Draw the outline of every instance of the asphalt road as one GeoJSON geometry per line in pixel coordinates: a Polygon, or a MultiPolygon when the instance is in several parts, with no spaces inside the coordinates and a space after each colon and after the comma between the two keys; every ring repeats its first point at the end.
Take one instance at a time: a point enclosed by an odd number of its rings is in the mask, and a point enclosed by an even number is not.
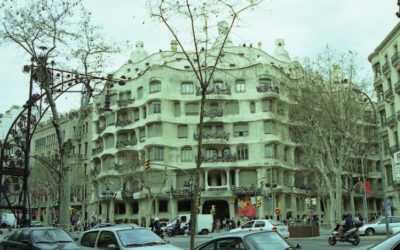
{"type": "MultiPolygon", "coordinates": [[[[366,249],[374,244],[383,240],[383,237],[379,236],[367,237],[361,237],[360,243],[357,248],[349,243],[341,242],[337,242],[336,246],[330,246],[328,243],[328,236],[320,236],[322,237],[308,238],[288,239],[288,241],[295,245],[298,243],[302,245],[302,249],[305,250],[350,250],[355,248],[358,250],[366,249]]],[[[165,236],[165,240],[169,241],[171,244],[186,250],[189,250],[190,240],[190,236],[175,236],[170,238],[166,237],[165,236]]],[[[209,235],[207,236],[200,236],[196,237],[195,245],[197,246],[213,237],[213,235],[209,235]]]]}

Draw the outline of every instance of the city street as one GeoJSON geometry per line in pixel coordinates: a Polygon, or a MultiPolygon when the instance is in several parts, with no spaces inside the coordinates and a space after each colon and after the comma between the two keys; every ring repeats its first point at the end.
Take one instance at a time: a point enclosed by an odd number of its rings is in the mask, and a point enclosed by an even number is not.
{"type": "MultiPolygon", "coordinates": [[[[328,235],[318,237],[308,238],[289,239],[289,242],[293,243],[294,245],[298,244],[302,244],[302,249],[307,250],[323,250],[340,249],[345,250],[358,249],[356,250],[366,249],[371,246],[383,240],[385,238],[382,236],[366,237],[362,236],[360,244],[357,246],[353,246],[349,243],[339,242],[334,246],[330,246],[327,241],[328,235]]],[[[183,249],[187,250],[189,249],[190,237],[188,236],[177,236],[169,238],[167,237],[164,238],[172,244],[183,249]]],[[[201,244],[215,236],[218,234],[211,234],[206,236],[198,236],[196,239],[196,246],[201,244]]]]}

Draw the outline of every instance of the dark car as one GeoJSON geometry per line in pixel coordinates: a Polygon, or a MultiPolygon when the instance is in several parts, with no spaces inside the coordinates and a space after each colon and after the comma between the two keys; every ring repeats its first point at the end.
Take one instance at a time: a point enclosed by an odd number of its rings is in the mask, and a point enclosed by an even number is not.
{"type": "Polygon", "coordinates": [[[13,233],[5,240],[0,243],[0,250],[8,249],[29,250],[63,249],[68,250],[82,249],[69,234],[62,229],[58,228],[50,227],[35,227],[31,228],[23,228],[15,229],[13,233]]]}
{"type": "Polygon", "coordinates": [[[301,245],[293,246],[278,234],[276,232],[266,231],[247,231],[243,232],[238,232],[225,234],[212,239],[196,247],[195,250],[249,250],[278,250],[301,249],[301,245]]]}

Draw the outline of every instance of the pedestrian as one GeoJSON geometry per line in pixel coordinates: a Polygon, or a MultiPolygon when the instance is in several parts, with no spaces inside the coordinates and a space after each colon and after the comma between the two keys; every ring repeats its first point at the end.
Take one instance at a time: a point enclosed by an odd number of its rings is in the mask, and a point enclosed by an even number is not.
{"type": "Polygon", "coordinates": [[[240,228],[241,224],[240,219],[238,219],[236,225],[237,223],[237,228],[240,228]]]}
{"type": "Polygon", "coordinates": [[[216,226],[217,232],[219,232],[221,228],[221,223],[220,219],[217,219],[216,226]]]}

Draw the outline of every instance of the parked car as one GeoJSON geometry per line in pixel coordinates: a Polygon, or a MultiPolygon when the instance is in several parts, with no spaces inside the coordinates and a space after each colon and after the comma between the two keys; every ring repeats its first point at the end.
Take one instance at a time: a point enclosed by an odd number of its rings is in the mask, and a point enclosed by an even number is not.
{"type": "Polygon", "coordinates": [[[276,232],[266,231],[244,231],[232,233],[228,233],[217,237],[210,240],[196,247],[195,246],[195,250],[207,250],[211,249],[232,250],[245,250],[249,249],[266,250],[275,249],[273,250],[301,249],[301,245],[293,246],[278,234],[276,232]]]}
{"type": "Polygon", "coordinates": [[[289,236],[288,226],[276,221],[272,220],[253,220],[249,221],[240,227],[230,230],[229,232],[253,231],[265,230],[268,231],[277,232],[283,237],[288,238],[289,236]]]}
{"type": "Polygon", "coordinates": [[[0,250],[8,249],[29,250],[56,249],[66,249],[70,250],[87,249],[81,247],[69,234],[62,229],[58,228],[50,227],[33,227],[29,228],[20,228],[13,230],[13,233],[5,240],[0,243],[0,250]]]}
{"type": "Polygon", "coordinates": [[[81,238],[80,242],[81,246],[86,247],[90,249],[120,249],[118,250],[133,249],[137,250],[146,249],[153,249],[151,250],[165,249],[176,250],[181,249],[176,247],[169,244],[162,239],[150,230],[146,228],[138,227],[133,227],[126,224],[117,225],[108,227],[103,227],[89,230],[84,232],[81,238]]]}
{"type": "Polygon", "coordinates": [[[366,249],[370,250],[395,250],[400,249],[400,234],[398,233],[376,244],[369,248],[366,249]]]}
{"type": "MultiPolygon", "coordinates": [[[[362,235],[372,236],[376,234],[385,234],[386,232],[386,221],[385,217],[382,217],[378,219],[377,220],[370,223],[366,224],[359,228],[359,234],[362,235]]],[[[389,224],[389,229],[390,231],[393,227],[397,227],[400,226],[400,217],[396,216],[391,216],[387,217],[389,224]]]]}

